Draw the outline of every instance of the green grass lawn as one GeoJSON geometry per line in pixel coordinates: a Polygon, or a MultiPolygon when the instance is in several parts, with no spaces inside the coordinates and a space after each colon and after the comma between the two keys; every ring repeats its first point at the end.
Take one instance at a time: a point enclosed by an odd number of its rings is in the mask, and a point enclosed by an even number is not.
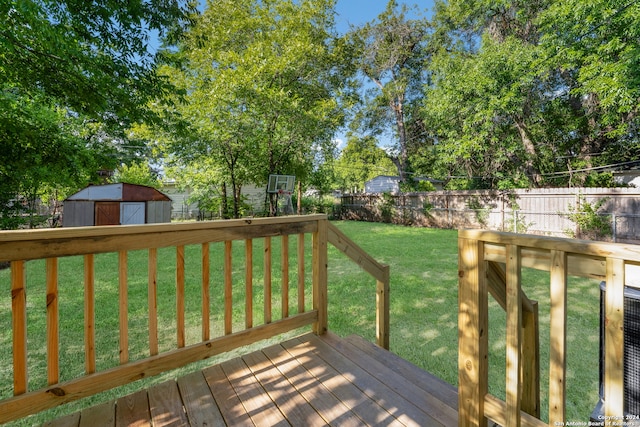
{"type": "MultiPolygon", "coordinates": [[[[391,314],[390,348],[397,354],[453,384],[457,384],[457,232],[453,230],[411,228],[387,224],[356,222],[334,222],[338,227],[376,259],[391,266],[391,314]]],[[[586,420],[597,400],[598,380],[598,287],[595,281],[572,278],[569,289],[569,356],[567,420],[586,420]]],[[[329,329],[340,335],[357,333],[372,341],[375,337],[375,281],[331,245],[329,251],[329,329]]],[[[80,374],[83,368],[82,352],[73,352],[82,346],[83,305],[82,258],[64,259],[60,266],[61,340],[65,343],[61,351],[62,379],[80,374]]],[[[97,317],[110,318],[97,330],[98,370],[118,364],[117,345],[117,285],[113,279],[117,266],[116,254],[96,255],[97,317]]],[[[44,372],[30,375],[30,385],[43,386],[46,381],[46,352],[44,346],[44,286],[36,271],[42,268],[38,261],[28,263],[29,344],[31,352],[29,362],[31,372],[44,372]]],[[[159,250],[158,297],[161,351],[175,343],[174,249],[159,250]]],[[[542,399],[546,399],[548,363],[549,310],[548,273],[524,270],[523,285],[528,296],[539,301],[542,369],[542,399]]],[[[498,304],[490,303],[490,392],[504,399],[505,316],[498,304]]],[[[9,273],[0,270],[0,376],[3,380],[0,396],[7,397],[12,391],[3,384],[11,379],[11,354],[9,273]]],[[[186,247],[187,312],[187,345],[200,339],[199,311],[199,247],[186,247]]],[[[146,307],[146,255],[142,252],[129,254],[129,299],[144,301],[141,307],[146,307]]],[[[129,311],[131,359],[143,357],[147,348],[146,327],[146,308],[129,311]]],[[[222,307],[221,277],[222,267],[222,247],[216,243],[212,247],[212,307],[222,307]]],[[[262,265],[259,242],[254,243],[255,323],[260,324],[262,300],[260,289],[262,265]]],[[[274,299],[278,298],[280,277],[279,268],[280,239],[273,239],[274,299]]],[[[243,244],[234,244],[234,268],[241,277],[243,244]]],[[[213,334],[222,329],[221,312],[213,312],[213,334]]],[[[240,302],[233,310],[242,323],[244,305],[240,302]]],[[[93,397],[91,403],[111,399],[112,392],[93,397]]],[[[135,383],[118,392],[123,395],[141,385],[135,383]]],[[[235,293],[243,293],[242,278],[234,285],[235,293]]],[[[31,425],[43,418],[25,420],[19,425],[31,425]]],[[[293,289],[296,279],[293,266],[290,272],[293,289]]],[[[279,304],[274,304],[274,318],[278,318],[279,304]]],[[[542,415],[546,419],[547,405],[542,404],[542,415]]],[[[169,373],[153,381],[177,375],[169,373]]],[[[56,409],[48,413],[58,415],[62,410],[56,409]]],[[[293,305],[296,298],[294,291],[290,297],[293,305]]]]}

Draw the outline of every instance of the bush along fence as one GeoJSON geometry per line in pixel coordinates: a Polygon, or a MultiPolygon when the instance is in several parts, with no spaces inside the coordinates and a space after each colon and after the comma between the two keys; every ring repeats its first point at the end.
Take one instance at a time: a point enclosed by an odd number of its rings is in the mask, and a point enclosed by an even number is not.
{"type": "Polygon", "coordinates": [[[394,223],[408,225],[443,228],[477,228],[554,236],[558,236],[597,240],[636,243],[640,243],[640,188],[550,188],[544,189],[494,191],[484,190],[462,191],[441,191],[421,193],[387,194],[351,194],[342,196],[340,205],[336,206],[334,214],[337,219],[343,219],[394,223]]]}

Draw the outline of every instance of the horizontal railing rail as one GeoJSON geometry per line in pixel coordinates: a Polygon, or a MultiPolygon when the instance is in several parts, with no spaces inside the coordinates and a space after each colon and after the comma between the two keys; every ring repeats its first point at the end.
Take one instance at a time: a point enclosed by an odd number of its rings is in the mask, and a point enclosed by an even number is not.
{"type": "Polygon", "coordinates": [[[624,309],[623,294],[625,286],[639,288],[640,250],[638,246],[477,230],[460,230],[459,238],[459,426],[487,426],[487,418],[500,425],[513,426],[540,426],[548,424],[541,421],[536,401],[539,397],[539,390],[532,390],[538,385],[539,372],[530,372],[531,367],[539,369],[530,359],[532,353],[539,354],[537,338],[537,314],[531,318],[527,313],[537,313],[537,305],[524,295],[521,285],[521,269],[526,267],[549,272],[550,306],[549,380],[548,388],[549,412],[549,425],[566,425],[567,335],[567,285],[569,276],[586,277],[606,281],[605,309],[604,394],[604,415],[605,425],[620,421],[624,415],[623,382],[624,309]],[[491,292],[507,312],[506,339],[506,401],[502,400],[488,393],[488,296],[491,292]],[[526,332],[533,321],[533,333],[526,332]]]}
{"type": "MultiPolygon", "coordinates": [[[[327,330],[327,245],[332,242],[341,250],[367,260],[366,264],[356,261],[379,281],[378,290],[384,289],[383,301],[388,299],[388,268],[382,268],[337,229],[329,224],[326,215],[309,215],[190,223],[27,230],[0,232],[0,261],[10,262],[9,282],[0,289],[10,289],[10,298],[0,296],[0,306],[11,308],[1,319],[10,342],[3,341],[10,364],[0,365],[1,370],[12,373],[12,384],[0,383],[0,424],[84,397],[195,362],[243,346],[309,325],[320,335],[327,330]],[[73,301],[69,290],[72,286],[81,289],[82,301],[73,301]],[[74,336],[67,326],[75,322],[83,332],[74,336]],[[60,362],[80,359],[78,368],[60,362]]],[[[379,324],[388,324],[388,302],[378,305],[387,311],[379,314],[379,324]]],[[[388,345],[388,325],[381,331],[388,345]]]]}

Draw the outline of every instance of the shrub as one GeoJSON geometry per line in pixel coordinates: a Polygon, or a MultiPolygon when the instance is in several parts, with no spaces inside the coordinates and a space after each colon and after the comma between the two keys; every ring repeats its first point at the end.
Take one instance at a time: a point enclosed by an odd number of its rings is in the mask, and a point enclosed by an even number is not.
{"type": "Polygon", "coordinates": [[[576,230],[564,230],[569,237],[576,238],[596,240],[609,240],[612,235],[612,227],[610,215],[600,212],[598,212],[608,200],[608,198],[602,198],[593,203],[588,202],[581,193],[578,197],[578,201],[577,206],[569,205],[570,213],[565,216],[576,225],[576,230]]]}

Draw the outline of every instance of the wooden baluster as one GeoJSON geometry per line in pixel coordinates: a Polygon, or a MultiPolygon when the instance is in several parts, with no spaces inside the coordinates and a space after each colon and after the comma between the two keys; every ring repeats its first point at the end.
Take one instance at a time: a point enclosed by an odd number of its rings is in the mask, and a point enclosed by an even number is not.
{"type": "Polygon", "coordinates": [[[85,339],[85,370],[87,374],[95,373],[96,369],[95,338],[95,266],[93,254],[88,254],[84,256],[84,284],[85,288],[84,301],[84,315],[85,325],[84,329],[85,339]]]}
{"type": "Polygon", "coordinates": [[[246,239],[245,242],[245,328],[250,329],[253,325],[253,241],[250,239],[246,239]]]}
{"type": "Polygon", "coordinates": [[[149,345],[150,355],[153,356],[158,354],[158,328],[157,305],[157,248],[149,248],[148,255],[148,308],[149,340],[149,345]]]}
{"type": "Polygon", "coordinates": [[[376,280],[376,337],[377,343],[381,348],[389,349],[390,325],[390,320],[389,316],[390,308],[390,298],[389,294],[390,276],[390,271],[389,266],[385,266],[384,273],[384,280],[376,280]]]}
{"type": "Polygon", "coordinates": [[[128,255],[127,251],[121,251],[118,253],[119,275],[119,342],[120,364],[126,364],[129,360],[128,327],[128,255]]]}
{"type": "Polygon", "coordinates": [[[551,250],[550,255],[551,259],[550,270],[550,330],[554,332],[550,336],[549,400],[549,420],[564,424],[566,420],[566,410],[565,406],[566,396],[566,360],[567,308],[567,261],[566,254],[561,251],[551,250]]]}
{"type": "Polygon", "coordinates": [[[48,385],[59,383],[59,318],[58,295],[58,262],[57,258],[48,258],[46,261],[46,313],[47,347],[48,385]]]}
{"type": "Polygon", "coordinates": [[[224,268],[224,281],[225,285],[224,296],[224,333],[227,335],[232,333],[232,308],[233,303],[232,296],[232,241],[225,241],[224,268]]]}
{"type": "Polygon", "coordinates": [[[304,249],[305,241],[305,237],[304,233],[300,233],[298,236],[297,254],[298,262],[298,305],[298,313],[302,313],[305,312],[305,247],[304,249]]]}
{"type": "Polygon", "coordinates": [[[281,245],[282,243],[281,269],[282,279],[281,302],[282,318],[286,318],[289,317],[289,240],[288,235],[283,235],[281,245]]]}
{"type": "Polygon", "coordinates": [[[26,303],[26,286],[25,261],[11,261],[11,286],[12,308],[13,351],[13,377],[14,395],[18,395],[26,393],[28,380],[27,359],[27,326],[26,303]]]}
{"type": "Polygon", "coordinates": [[[620,421],[624,407],[624,374],[623,370],[624,344],[624,296],[625,266],[624,260],[611,258],[606,258],[605,323],[605,350],[604,377],[605,419],[612,420],[604,425],[611,425],[620,421]]]}
{"type": "Polygon", "coordinates": [[[322,335],[326,333],[328,328],[328,303],[327,294],[328,290],[327,281],[327,273],[328,255],[327,251],[328,237],[328,220],[318,220],[318,230],[313,234],[312,241],[312,260],[313,270],[312,274],[313,292],[313,303],[314,309],[318,311],[318,319],[313,326],[313,331],[318,335],[322,335]]]}
{"type": "Polygon", "coordinates": [[[264,240],[264,323],[266,324],[271,323],[272,319],[272,276],[271,272],[272,266],[272,250],[271,237],[265,237],[264,240]]]}
{"type": "Polygon", "coordinates": [[[210,247],[209,243],[203,243],[201,246],[202,270],[201,302],[202,320],[202,340],[207,342],[210,338],[210,247]]]}
{"type": "Polygon", "coordinates": [[[177,341],[177,347],[181,348],[185,346],[185,265],[185,259],[184,246],[180,245],[176,247],[176,319],[177,341]]]}
{"type": "Polygon", "coordinates": [[[520,248],[516,245],[508,244],[507,249],[506,268],[507,326],[506,353],[506,402],[507,406],[506,421],[508,426],[518,427],[522,424],[520,414],[522,393],[521,386],[521,359],[522,337],[522,297],[520,288],[521,282],[521,269],[520,248]]]}
{"type": "Polygon", "coordinates": [[[537,301],[531,300],[533,311],[523,310],[523,335],[522,358],[522,366],[523,370],[522,377],[522,405],[521,410],[540,419],[540,363],[539,340],[539,310],[537,301]]]}

